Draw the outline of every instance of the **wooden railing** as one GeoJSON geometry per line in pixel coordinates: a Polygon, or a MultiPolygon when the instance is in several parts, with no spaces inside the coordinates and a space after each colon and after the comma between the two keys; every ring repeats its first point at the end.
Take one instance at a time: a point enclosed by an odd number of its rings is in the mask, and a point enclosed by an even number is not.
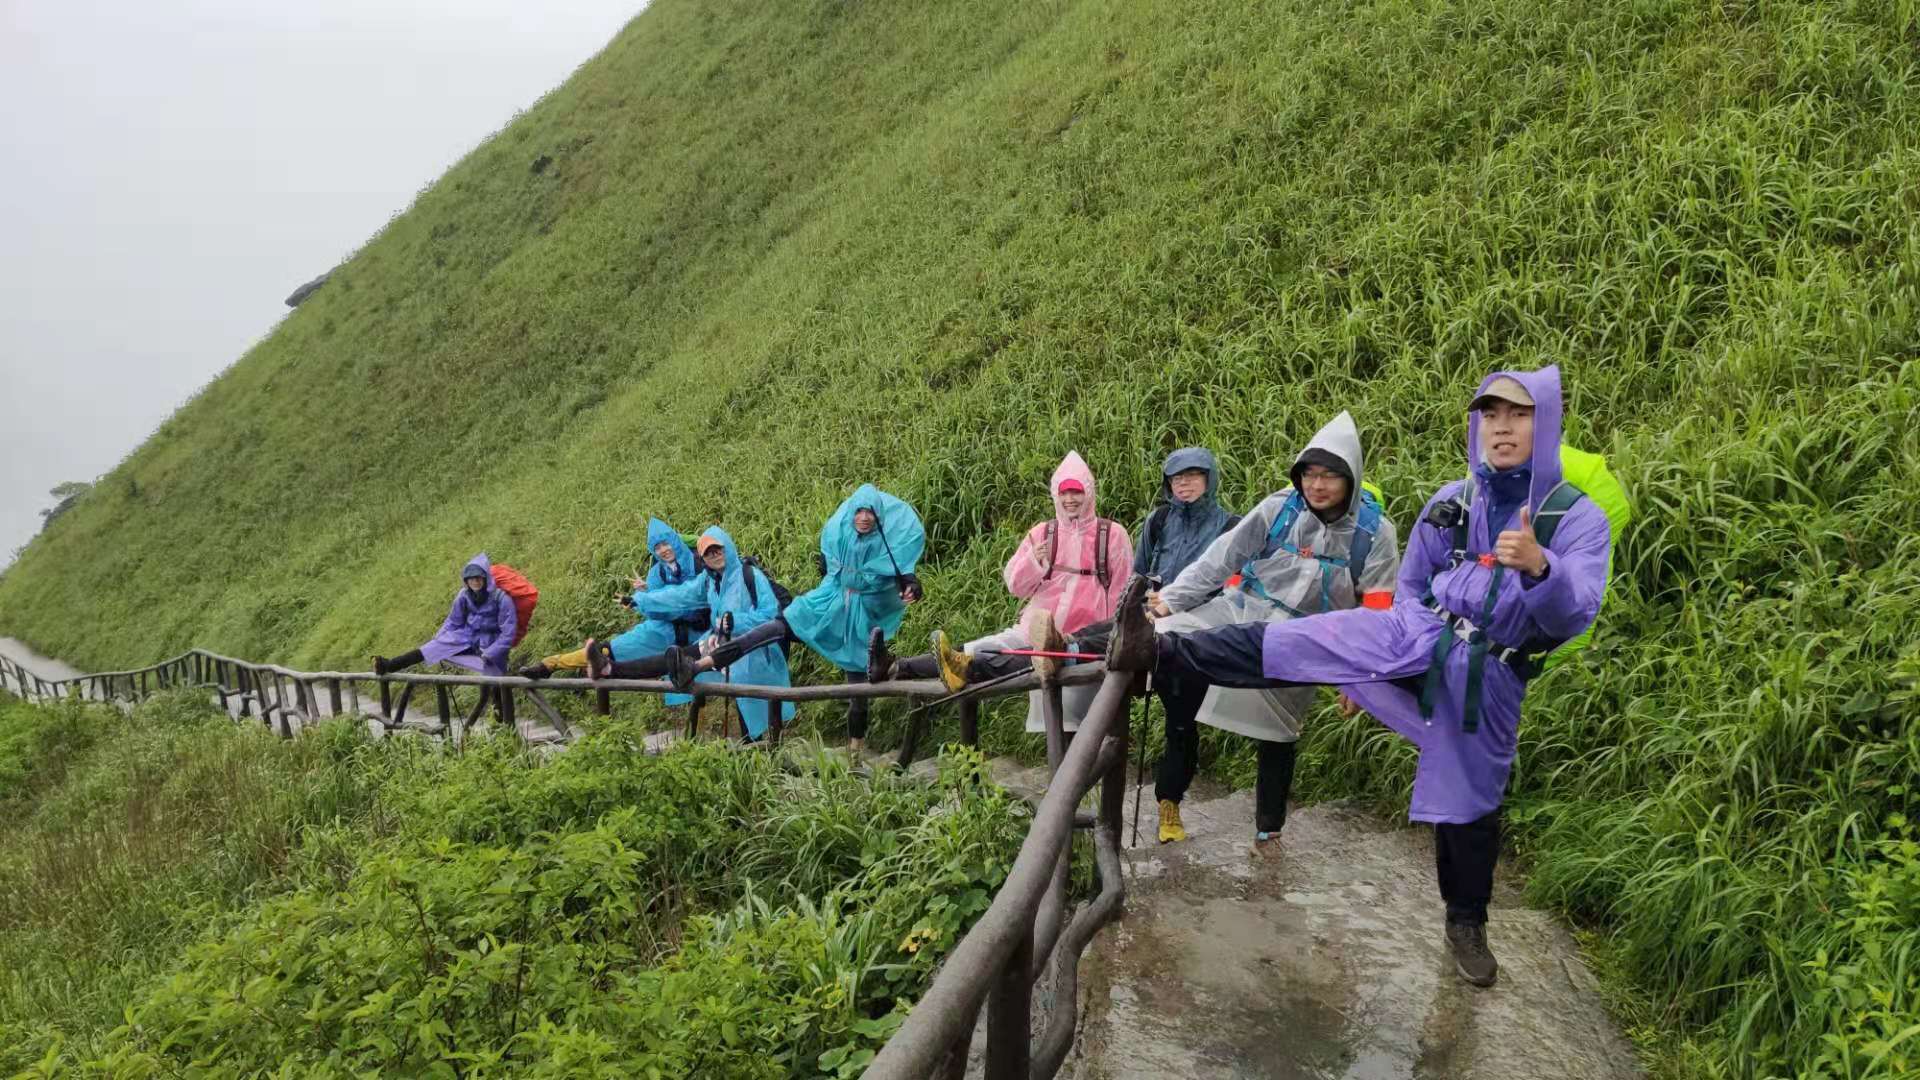
{"type": "MultiPolygon", "coordinates": [[[[989,1080],[1051,1080],[1071,1048],[1077,1020],[1077,962],[1096,931],[1119,914],[1124,898],[1120,845],[1130,700],[1140,676],[1094,662],[1044,677],[1033,671],[950,695],[940,682],[916,680],[795,687],[700,683],[701,696],[787,702],[895,697],[915,700],[896,765],[910,766],[928,726],[928,705],[950,704],[959,711],[960,742],[977,746],[980,700],[1040,690],[1052,778],[1008,876],[988,910],[946,960],[933,985],[865,1073],[870,1080],[915,1080],[962,1077],[981,1008],[988,1010],[984,1073],[989,1080]],[[1067,921],[1067,888],[1072,836],[1090,829],[1101,891],[1067,921]],[[1079,731],[1070,737],[1063,727],[1063,687],[1100,683],[1079,731]],[[1037,1042],[1032,1025],[1034,986],[1051,969],[1050,1003],[1037,1042]],[[1097,813],[1083,814],[1076,808],[1096,785],[1100,790],[1097,813]]],[[[415,689],[433,688],[435,718],[453,732],[452,689],[482,687],[481,702],[459,722],[473,725],[492,699],[511,728],[522,697],[565,738],[572,728],[547,695],[562,692],[593,694],[595,712],[606,714],[612,693],[670,693],[677,689],[663,680],[553,678],[537,681],[511,676],[305,671],[254,663],[196,649],[145,668],[48,680],[0,656],[0,687],[36,702],[72,698],[113,703],[138,701],[181,686],[206,689],[241,718],[256,717],[284,737],[328,714],[364,714],[392,730],[402,727],[415,689]],[[378,712],[363,706],[361,687],[370,685],[380,704],[378,712]]]]}

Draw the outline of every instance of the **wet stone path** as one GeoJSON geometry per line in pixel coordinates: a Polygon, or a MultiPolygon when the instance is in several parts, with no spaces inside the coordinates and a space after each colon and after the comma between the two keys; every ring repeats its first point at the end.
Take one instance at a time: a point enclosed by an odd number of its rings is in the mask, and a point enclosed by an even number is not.
{"type": "Polygon", "coordinates": [[[1095,939],[1082,964],[1082,1020],[1074,1052],[1059,1075],[1084,1080],[1180,1077],[1367,1080],[1626,1080],[1642,1076],[1630,1047],[1609,1017],[1571,935],[1546,913],[1524,907],[1510,875],[1498,884],[1488,935],[1502,969],[1497,987],[1477,990],[1456,977],[1444,943],[1428,831],[1393,824],[1338,802],[1295,810],[1274,854],[1252,855],[1252,793],[1223,794],[1196,784],[1182,808],[1189,841],[1159,846],[1150,783],[1141,810],[1141,844],[1124,852],[1129,878],[1125,915],[1095,939]]]}

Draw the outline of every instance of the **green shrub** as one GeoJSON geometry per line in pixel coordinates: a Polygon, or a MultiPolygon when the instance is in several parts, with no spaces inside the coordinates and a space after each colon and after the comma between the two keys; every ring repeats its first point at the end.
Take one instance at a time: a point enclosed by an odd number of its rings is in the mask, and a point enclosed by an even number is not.
{"type": "MultiPolygon", "coordinates": [[[[231,931],[194,949],[181,969],[131,1007],[106,1056],[91,1068],[129,1077],[200,1068],[248,1074],[287,1067],[311,1074],[449,1075],[479,1070],[559,1076],[853,1076],[898,1022],[900,1004],[918,997],[937,962],[982,912],[1005,875],[1025,825],[1024,805],[984,782],[981,758],[958,751],[937,788],[883,776],[867,783],[818,752],[788,759],[699,745],[648,758],[626,753],[628,732],[613,730],[518,774],[527,782],[503,791],[499,817],[413,818],[399,835],[373,842],[346,883],[322,880],[269,902],[231,931]],[[578,809],[618,790],[632,801],[570,818],[547,801],[556,792],[578,809]],[[850,813],[865,827],[840,830],[850,813]]],[[[486,748],[426,764],[410,750],[387,776],[390,796],[399,776],[430,805],[450,791],[492,796],[491,780],[531,759],[486,748]]]]}
{"type": "Polygon", "coordinates": [[[11,734],[38,731],[37,744],[59,750],[33,759],[32,782],[7,802],[13,824],[0,834],[0,1072],[11,1073],[57,1045],[76,1055],[90,1052],[122,1018],[122,1009],[145,982],[170,968],[190,942],[258,899],[290,884],[307,829],[360,819],[374,794],[353,762],[365,734],[344,722],[290,743],[253,726],[237,726],[192,696],[174,695],[149,702],[127,716],[101,705],[0,706],[0,720],[11,734]]]}

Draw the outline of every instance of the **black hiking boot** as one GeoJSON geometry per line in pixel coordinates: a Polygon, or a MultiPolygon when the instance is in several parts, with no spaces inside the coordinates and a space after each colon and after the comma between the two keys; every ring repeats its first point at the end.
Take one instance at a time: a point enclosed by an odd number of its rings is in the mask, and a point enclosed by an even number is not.
{"type": "Polygon", "coordinates": [[[1449,921],[1446,926],[1446,937],[1458,974],[1467,982],[1478,987],[1492,987],[1497,980],[1498,964],[1489,947],[1484,924],[1449,921]]]}
{"type": "Polygon", "coordinates": [[[517,673],[520,677],[537,681],[547,679],[553,674],[553,670],[543,662],[521,667],[517,673]]]}
{"type": "Polygon", "coordinates": [[[1116,605],[1116,615],[1107,652],[1106,667],[1110,671],[1145,672],[1154,668],[1157,657],[1157,649],[1153,624],[1146,614],[1145,603],[1150,584],[1149,578],[1134,574],[1128,581],[1116,605]]]}
{"type": "Polygon", "coordinates": [[[695,657],[690,657],[688,649],[675,645],[668,647],[664,655],[668,666],[667,675],[674,688],[684,691],[693,686],[697,673],[694,664],[695,657]]]}
{"type": "Polygon", "coordinates": [[[867,676],[870,683],[879,683],[893,679],[894,659],[882,628],[877,626],[870,631],[868,646],[867,676]]]}
{"type": "Polygon", "coordinates": [[[584,647],[588,678],[595,680],[611,677],[613,673],[614,660],[609,642],[589,638],[584,647]]]}

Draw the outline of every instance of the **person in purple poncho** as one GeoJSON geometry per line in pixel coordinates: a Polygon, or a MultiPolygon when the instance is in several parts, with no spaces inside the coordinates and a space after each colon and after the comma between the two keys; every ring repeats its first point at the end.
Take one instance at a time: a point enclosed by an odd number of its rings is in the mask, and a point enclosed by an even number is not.
{"type": "Polygon", "coordinates": [[[518,617],[512,598],[494,584],[489,556],[480,552],[461,569],[462,585],[438,634],[418,648],[394,658],[373,657],[374,672],[384,675],[422,663],[449,662],[485,675],[505,675],[507,657],[516,635],[518,617]]]}
{"type": "Polygon", "coordinates": [[[1434,824],[1437,883],[1446,907],[1446,939],[1461,977],[1478,986],[1493,985],[1499,967],[1487,944],[1485,926],[1500,838],[1500,809],[1515,753],[1522,698],[1546,654],[1584,631],[1598,613],[1606,581],[1610,541],[1607,515],[1562,477],[1559,456],[1562,400],[1559,370],[1552,366],[1535,372],[1498,372],[1484,380],[1469,405],[1467,478],[1446,485],[1430,500],[1408,539],[1391,609],[1334,611],[1310,619],[1233,625],[1187,633],[1115,633],[1113,664],[1150,659],[1160,677],[1194,678],[1233,688],[1336,685],[1348,705],[1365,710],[1420,747],[1409,817],[1434,824]]]}

